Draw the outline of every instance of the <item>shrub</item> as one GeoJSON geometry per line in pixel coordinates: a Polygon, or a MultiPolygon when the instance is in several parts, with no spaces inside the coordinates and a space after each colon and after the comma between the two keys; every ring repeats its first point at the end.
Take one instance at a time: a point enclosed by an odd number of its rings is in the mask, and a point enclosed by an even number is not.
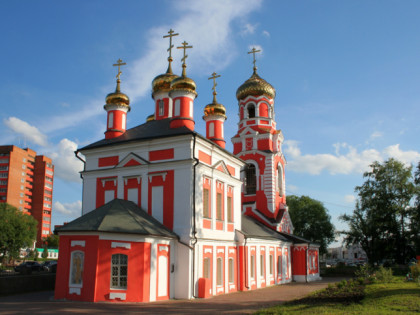
{"type": "Polygon", "coordinates": [[[412,278],[415,280],[419,280],[420,276],[420,265],[418,264],[410,266],[410,270],[412,278]]]}
{"type": "Polygon", "coordinates": [[[392,282],[393,277],[393,273],[391,268],[385,268],[382,266],[380,266],[376,273],[376,279],[380,282],[384,283],[388,283],[392,282]]]}
{"type": "Polygon", "coordinates": [[[362,266],[355,272],[355,276],[358,278],[361,278],[368,281],[372,280],[373,272],[372,268],[367,264],[362,266]]]}

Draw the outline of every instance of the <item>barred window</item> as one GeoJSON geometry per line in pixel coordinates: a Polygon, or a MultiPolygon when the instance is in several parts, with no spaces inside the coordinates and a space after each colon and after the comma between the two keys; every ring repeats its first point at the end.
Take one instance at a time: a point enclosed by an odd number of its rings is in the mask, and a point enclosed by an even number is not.
{"type": "Polygon", "coordinates": [[[217,258],[217,283],[215,283],[219,286],[223,285],[223,261],[221,257],[217,258]]]}
{"type": "Polygon", "coordinates": [[[111,289],[127,289],[127,276],[128,260],[128,256],[123,254],[115,254],[113,255],[112,255],[111,278],[111,289]]]}
{"type": "Polygon", "coordinates": [[[203,190],[203,216],[206,218],[210,218],[209,199],[209,189],[205,188],[203,190]]]}
{"type": "Polygon", "coordinates": [[[218,220],[222,220],[222,195],[219,191],[217,194],[216,205],[216,219],[218,220]]]}
{"type": "Polygon", "coordinates": [[[255,194],[256,192],[256,169],[254,165],[253,164],[249,164],[246,170],[246,194],[255,194]]]}

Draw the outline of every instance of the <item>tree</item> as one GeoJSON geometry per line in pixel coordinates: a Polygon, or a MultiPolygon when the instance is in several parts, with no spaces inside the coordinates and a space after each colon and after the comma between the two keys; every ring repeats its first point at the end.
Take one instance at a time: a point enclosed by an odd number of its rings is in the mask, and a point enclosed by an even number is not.
{"type": "Polygon", "coordinates": [[[298,235],[320,245],[320,254],[327,253],[327,247],[334,239],[334,226],[331,222],[331,218],[328,213],[328,211],[321,202],[313,199],[307,196],[298,197],[298,196],[291,195],[287,197],[287,204],[289,208],[289,212],[294,228],[294,234],[298,235]]]}
{"type": "Polygon", "coordinates": [[[0,203],[0,252],[3,258],[8,256],[9,258],[18,257],[20,249],[23,247],[31,246],[36,238],[36,231],[37,221],[32,216],[24,214],[16,208],[6,203],[0,203]]]}
{"type": "Polygon", "coordinates": [[[413,243],[413,248],[416,255],[420,255],[420,161],[417,166],[417,169],[415,173],[414,182],[416,184],[415,201],[415,205],[411,208],[410,215],[411,219],[410,221],[411,241],[412,245],[413,243]]]}
{"type": "Polygon", "coordinates": [[[375,263],[385,258],[395,259],[399,263],[404,263],[406,258],[411,255],[409,242],[411,230],[410,225],[412,218],[410,206],[416,189],[412,179],[412,167],[403,165],[403,163],[391,158],[382,164],[375,162],[370,166],[371,170],[364,173],[365,182],[361,186],[357,186],[355,190],[358,194],[358,199],[356,203],[356,207],[352,215],[342,215],[340,218],[349,225],[349,231],[344,231],[346,244],[354,244],[359,243],[367,254],[368,258],[371,263],[375,263]]]}
{"type": "Polygon", "coordinates": [[[44,240],[44,244],[46,244],[48,248],[58,248],[59,246],[59,236],[57,235],[51,234],[44,240]]]}
{"type": "Polygon", "coordinates": [[[44,259],[48,258],[48,247],[45,245],[43,249],[42,258],[44,259]]]}

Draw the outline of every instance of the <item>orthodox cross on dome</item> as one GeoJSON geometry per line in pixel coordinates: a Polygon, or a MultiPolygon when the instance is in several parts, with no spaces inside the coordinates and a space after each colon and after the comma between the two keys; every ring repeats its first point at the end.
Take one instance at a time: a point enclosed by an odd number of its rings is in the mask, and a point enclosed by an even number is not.
{"type": "Polygon", "coordinates": [[[183,62],[182,67],[183,67],[182,76],[185,77],[186,75],[186,70],[185,72],[186,66],[186,65],[185,61],[188,56],[186,53],[186,49],[193,48],[193,46],[188,46],[188,44],[185,40],[180,47],[177,47],[177,49],[182,49],[184,50],[183,54],[183,58],[180,60],[183,62]]]}
{"type": "Polygon", "coordinates": [[[217,104],[216,97],[217,94],[216,89],[217,84],[216,82],[216,78],[222,77],[220,76],[222,75],[217,75],[216,72],[213,72],[211,77],[209,78],[208,79],[208,80],[213,79],[213,88],[212,86],[213,94],[213,103],[216,104],[217,104]]]}
{"type": "Polygon", "coordinates": [[[257,50],[254,46],[251,51],[247,53],[250,54],[252,53],[253,55],[253,59],[254,71],[258,70],[257,69],[256,64],[256,58],[255,54],[258,52],[261,52],[261,50],[257,50]]]}
{"type": "Polygon", "coordinates": [[[118,81],[119,79],[120,81],[120,76],[122,73],[120,69],[120,66],[126,65],[126,63],[123,63],[121,59],[118,59],[116,64],[113,64],[113,66],[118,66],[118,72],[116,77],[118,81]]]}
{"type": "Polygon", "coordinates": [[[171,56],[172,48],[175,46],[172,43],[172,37],[180,35],[178,34],[180,33],[175,33],[174,35],[174,32],[171,28],[168,32],[168,35],[163,36],[163,38],[169,38],[169,48],[167,50],[169,53],[168,61],[172,61],[172,54],[171,56]]]}

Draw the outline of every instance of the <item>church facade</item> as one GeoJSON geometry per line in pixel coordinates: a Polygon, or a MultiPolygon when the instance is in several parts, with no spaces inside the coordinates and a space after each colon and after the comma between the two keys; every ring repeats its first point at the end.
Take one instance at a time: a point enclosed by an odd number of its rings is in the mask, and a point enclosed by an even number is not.
{"type": "Polygon", "coordinates": [[[152,95],[154,102],[154,114],[149,116],[146,123],[126,130],[126,117],[130,109],[130,100],[120,89],[120,66],[125,64],[118,60],[117,90],[107,96],[104,108],[107,113],[105,138],[78,150],[75,154],[84,156],[82,216],[56,230],[60,237],[60,253],[56,281],[55,298],[86,301],[112,301],[145,302],[172,299],[206,298],[216,295],[249,290],[295,281],[311,281],[319,279],[318,245],[293,235],[293,226],[288,213],[285,192],[285,159],[280,148],[284,137],[276,127],[274,112],[275,89],[257,74],[254,49],[254,73],[237,90],[239,121],[237,134],[232,138],[234,153],[225,150],[224,125],[226,110],[216,99],[216,73],[211,77],[214,81],[212,102],[204,108],[205,136],[194,131],[194,101],[197,95],[195,82],[186,75],[186,49],[191,48],[185,41],[180,48],[184,49],[182,74],[178,76],[172,72],[172,37],[177,35],[171,30],[167,36],[170,40],[168,71],[152,81],[152,95]]]}

